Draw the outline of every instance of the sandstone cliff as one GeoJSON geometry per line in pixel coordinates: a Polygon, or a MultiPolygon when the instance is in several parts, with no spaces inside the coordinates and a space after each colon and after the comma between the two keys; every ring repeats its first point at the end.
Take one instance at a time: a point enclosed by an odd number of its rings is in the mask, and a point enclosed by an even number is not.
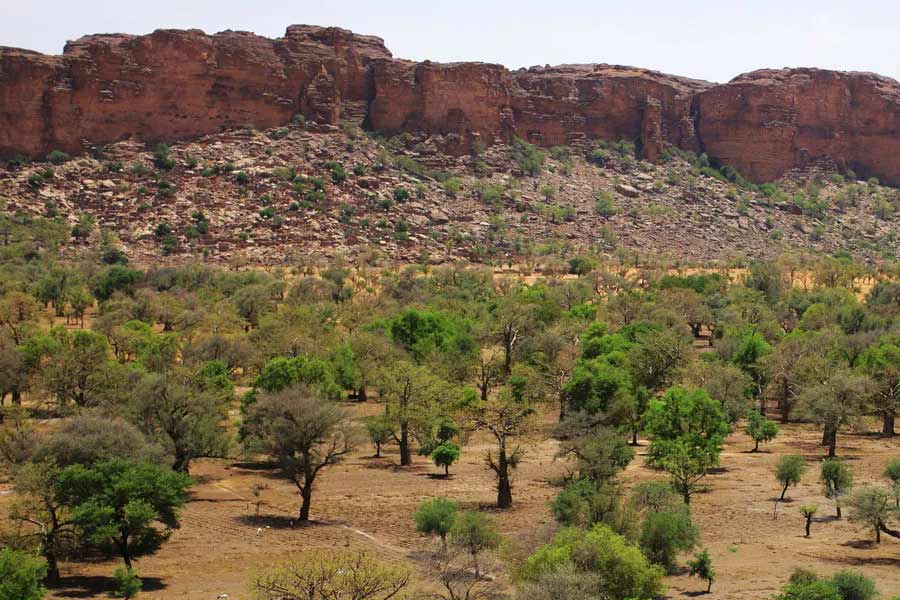
{"type": "Polygon", "coordinates": [[[0,155],[42,155],[54,149],[78,152],[91,145],[131,138],[149,142],[187,138],[250,124],[261,127],[280,126],[298,112],[322,125],[350,120],[387,134],[414,131],[441,135],[442,150],[456,154],[467,152],[476,139],[486,146],[518,136],[543,145],[565,144],[585,138],[634,139],[644,156],[655,161],[667,144],[702,152],[758,181],[776,178],[789,170],[823,163],[900,185],[900,83],[877,75],[804,69],[757,71],[720,85],[628,67],[604,65],[567,65],[510,71],[501,66],[479,63],[417,63],[393,59],[381,39],[334,28],[291,26],[283,38],[272,40],[244,32],[158,31],[145,36],[94,35],[69,43],[60,57],[0,47],[0,155]]]}

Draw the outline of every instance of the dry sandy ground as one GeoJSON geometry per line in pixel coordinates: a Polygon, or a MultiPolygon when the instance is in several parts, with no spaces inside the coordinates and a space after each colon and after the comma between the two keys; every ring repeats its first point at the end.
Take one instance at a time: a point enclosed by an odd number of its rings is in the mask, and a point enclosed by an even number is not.
{"type": "MultiPolygon", "coordinates": [[[[437,476],[437,470],[421,456],[410,469],[396,467],[396,448],[388,448],[384,459],[371,458],[372,449],[366,446],[343,464],[324,471],[315,493],[312,514],[316,522],[306,527],[292,526],[291,519],[298,506],[295,488],[263,466],[212,461],[197,462],[193,472],[197,481],[183,515],[182,526],[157,555],[139,560],[136,567],[145,580],[144,599],[212,600],[225,593],[232,600],[249,599],[248,582],[257,569],[312,548],[365,550],[385,561],[414,563],[430,543],[415,532],[410,516],[420,501],[439,494],[456,499],[466,508],[484,507],[514,545],[528,547],[553,528],[547,504],[555,491],[548,480],[562,472],[564,465],[554,459],[555,441],[544,441],[517,472],[513,509],[504,512],[489,509],[494,496],[492,476],[482,462],[488,439],[473,439],[448,480],[437,476]],[[260,493],[261,506],[257,517],[253,486],[265,486],[260,493]]],[[[828,573],[845,568],[859,569],[877,580],[883,594],[900,594],[900,540],[886,537],[879,547],[872,543],[872,533],[844,520],[833,520],[833,505],[822,496],[816,473],[823,450],[816,444],[820,435],[810,426],[788,425],[777,441],[756,454],[748,452],[751,444],[742,432],[730,436],[722,457],[722,470],[707,478],[708,490],[695,496],[692,509],[719,576],[708,598],[744,600],[770,598],[797,566],[828,573]],[[773,519],[773,500],[780,492],[771,472],[780,453],[801,453],[812,467],[800,486],[789,491],[790,503],[780,505],[777,518],[773,519]],[[811,501],[821,506],[810,538],[805,538],[798,506],[811,501]]],[[[890,441],[867,435],[843,435],[839,440],[839,452],[850,461],[858,481],[878,481],[889,457],[900,455],[900,439],[890,441]]],[[[110,587],[109,576],[117,562],[98,563],[68,563],[63,566],[64,585],[52,591],[50,598],[101,598],[110,587]]],[[[706,587],[683,573],[667,579],[669,598],[693,597],[706,587]]],[[[644,467],[640,454],[623,476],[624,483],[660,476],[644,467]]],[[[379,409],[371,405],[354,409],[370,413],[379,409]]]]}

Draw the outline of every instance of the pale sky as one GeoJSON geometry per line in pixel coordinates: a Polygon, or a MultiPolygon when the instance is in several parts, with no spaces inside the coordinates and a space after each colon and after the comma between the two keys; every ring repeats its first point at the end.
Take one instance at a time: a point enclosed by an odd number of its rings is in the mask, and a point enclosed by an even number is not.
{"type": "Polygon", "coordinates": [[[395,57],[442,62],[476,60],[503,64],[511,68],[534,65],[588,62],[634,65],[712,81],[726,81],[743,72],[765,67],[808,66],[846,70],[872,71],[900,79],[900,52],[896,49],[900,27],[900,2],[889,0],[754,0],[607,1],[523,0],[516,1],[302,0],[285,1],[243,0],[0,0],[0,46],[23,47],[47,53],[60,53],[65,41],[90,33],[148,33],[157,28],[198,28],[210,33],[227,29],[246,30],[270,37],[281,37],[287,25],[300,23],[342,27],[383,38],[395,57]]]}

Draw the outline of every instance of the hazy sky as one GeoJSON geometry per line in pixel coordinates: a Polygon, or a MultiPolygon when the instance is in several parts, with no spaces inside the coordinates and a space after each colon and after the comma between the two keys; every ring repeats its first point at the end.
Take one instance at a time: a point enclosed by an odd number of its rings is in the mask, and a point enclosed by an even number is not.
{"type": "Polygon", "coordinates": [[[338,26],[382,37],[395,57],[441,61],[482,60],[512,67],[573,62],[599,62],[634,65],[715,81],[725,81],[740,73],[763,67],[805,66],[872,71],[900,79],[900,52],[896,49],[900,27],[900,2],[888,0],[775,0],[587,1],[541,0],[498,1],[318,0],[271,1],[259,0],[0,0],[0,45],[23,47],[58,54],[66,41],[88,33],[122,32],[140,34],[159,28],[199,28],[211,33],[227,29],[247,30],[271,37],[281,36],[288,24],[301,23],[338,26]]]}

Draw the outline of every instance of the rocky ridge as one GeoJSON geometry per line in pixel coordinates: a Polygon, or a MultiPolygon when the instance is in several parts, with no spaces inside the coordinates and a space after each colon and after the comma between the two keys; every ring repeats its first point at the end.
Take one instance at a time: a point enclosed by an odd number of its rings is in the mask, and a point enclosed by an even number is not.
{"type": "Polygon", "coordinates": [[[388,134],[429,133],[440,151],[459,156],[479,147],[520,138],[549,147],[595,138],[635,140],[642,157],[657,162],[668,145],[708,155],[714,162],[730,165],[754,181],[770,181],[796,169],[831,168],[900,185],[900,83],[870,73],[846,73],[809,69],[764,70],[740,76],[722,86],[630,67],[603,65],[567,65],[510,71],[501,66],[479,63],[417,63],[393,58],[381,39],[340,29],[300,25],[287,28],[284,38],[268,39],[250,33],[228,31],[209,36],[198,30],[161,30],[145,36],[94,35],[68,43],[62,56],[48,56],[20,49],[0,48],[0,154],[42,156],[55,149],[78,153],[95,146],[130,139],[145,142],[189,139],[250,124],[263,129],[286,124],[296,113],[324,126],[348,122],[388,134]]]}

